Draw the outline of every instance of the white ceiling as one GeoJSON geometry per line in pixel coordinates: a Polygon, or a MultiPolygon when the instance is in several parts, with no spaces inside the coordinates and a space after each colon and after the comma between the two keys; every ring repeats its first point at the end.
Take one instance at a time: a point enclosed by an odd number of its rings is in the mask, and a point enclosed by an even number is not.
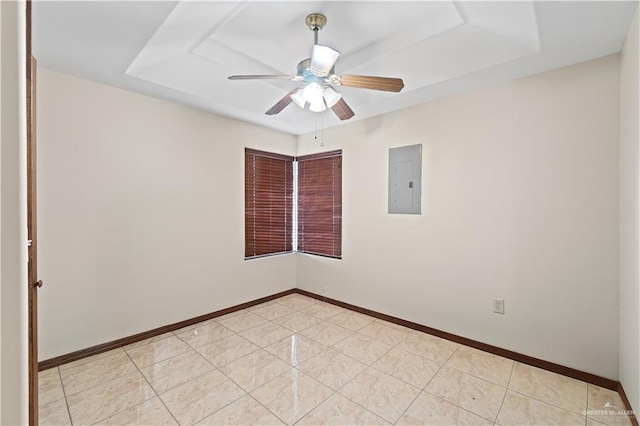
{"type": "Polygon", "coordinates": [[[227,76],[235,74],[295,74],[297,63],[310,55],[314,34],[305,26],[304,19],[308,13],[321,12],[327,16],[327,25],[319,34],[319,42],[339,50],[341,54],[336,65],[336,73],[374,75],[403,78],[405,87],[400,94],[342,87],[338,88],[355,113],[350,122],[484,86],[619,52],[638,3],[634,1],[554,2],[362,1],[204,1],[184,1],[176,2],[36,1],[33,8],[33,35],[34,53],[41,66],[91,80],[184,104],[218,114],[296,134],[310,132],[320,126],[330,127],[341,123],[330,110],[320,113],[305,112],[292,103],[278,115],[268,116],[263,113],[297,85],[293,82],[276,80],[248,81],[228,81],[227,76]]]}

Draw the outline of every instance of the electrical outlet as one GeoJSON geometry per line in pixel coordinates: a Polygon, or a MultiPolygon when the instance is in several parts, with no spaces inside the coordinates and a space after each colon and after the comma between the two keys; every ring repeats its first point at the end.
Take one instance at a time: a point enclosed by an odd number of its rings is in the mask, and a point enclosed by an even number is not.
{"type": "Polygon", "coordinates": [[[505,313],[504,304],[504,299],[493,299],[493,309],[494,313],[504,314],[505,313]]]}

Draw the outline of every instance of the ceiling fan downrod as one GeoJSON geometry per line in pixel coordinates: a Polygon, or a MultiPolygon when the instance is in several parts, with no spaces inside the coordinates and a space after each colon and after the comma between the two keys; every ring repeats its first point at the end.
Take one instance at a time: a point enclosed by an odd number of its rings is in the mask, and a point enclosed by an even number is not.
{"type": "Polygon", "coordinates": [[[327,19],[323,14],[318,13],[314,13],[309,15],[305,18],[305,22],[309,29],[313,31],[314,35],[314,44],[318,44],[318,32],[326,25],[327,19]]]}

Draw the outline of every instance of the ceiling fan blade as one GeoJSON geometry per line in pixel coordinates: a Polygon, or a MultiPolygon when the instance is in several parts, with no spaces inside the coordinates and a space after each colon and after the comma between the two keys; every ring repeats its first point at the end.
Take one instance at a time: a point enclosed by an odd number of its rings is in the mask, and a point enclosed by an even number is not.
{"type": "Polygon", "coordinates": [[[298,76],[278,75],[234,75],[227,78],[230,80],[243,80],[266,79],[272,79],[293,80],[299,80],[298,76]]]}
{"type": "Polygon", "coordinates": [[[315,44],[312,51],[310,70],[313,74],[323,77],[329,74],[341,53],[336,50],[331,48],[331,47],[315,44]]]}
{"type": "Polygon", "coordinates": [[[336,75],[329,79],[332,84],[338,84],[347,87],[351,87],[368,89],[395,92],[400,92],[404,86],[403,80],[399,78],[378,77],[372,76],[350,75],[336,75]]]}
{"type": "Polygon", "coordinates": [[[286,107],[293,102],[291,96],[297,92],[298,87],[290,92],[286,95],[268,110],[266,111],[265,115],[274,115],[279,113],[286,107]]]}
{"type": "Polygon", "coordinates": [[[340,120],[347,120],[353,117],[355,114],[343,98],[340,98],[338,102],[331,108],[340,120]]]}

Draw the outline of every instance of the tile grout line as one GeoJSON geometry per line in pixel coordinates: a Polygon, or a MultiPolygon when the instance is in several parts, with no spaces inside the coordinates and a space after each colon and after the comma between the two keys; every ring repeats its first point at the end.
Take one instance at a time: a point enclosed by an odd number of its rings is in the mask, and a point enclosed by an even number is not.
{"type": "MultiPolygon", "coordinates": [[[[130,373],[124,374],[103,382],[95,384],[91,386],[77,391],[69,395],[73,395],[93,389],[97,387],[111,382],[122,378],[135,373],[134,371],[130,373]]],[[[73,425],[73,421],[71,418],[70,408],[68,402],[66,389],[62,380],[61,372],[59,371],[60,377],[63,389],[63,393],[65,394],[65,399],[67,402],[67,407],[69,412],[69,416],[73,425]]],[[[131,360],[129,356],[123,348],[122,352],[124,352],[135,367],[135,363],[131,360]]],[[[108,358],[107,356],[98,358],[98,360],[108,358]]],[[[60,367],[56,367],[58,371],[60,367]]],[[[114,354],[109,356],[116,355],[114,354]]]]}
{"type": "MultiPolygon", "coordinates": [[[[409,409],[423,392],[426,392],[426,388],[442,369],[444,366],[453,356],[458,350],[460,346],[460,344],[451,354],[444,363],[442,363],[438,369],[434,374],[423,387],[409,405],[405,409],[393,424],[395,425],[406,413],[409,409]]],[[[410,335],[408,333],[403,341],[410,335]]],[[[401,342],[397,343],[400,344],[401,342]]],[[[440,398],[443,399],[445,398],[440,398]]]]}
{"type": "MultiPolygon", "coordinates": [[[[57,399],[50,400],[45,403],[42,403],[42,399],[40,397],[40,388],[38,393],[39,397],[38,402],[38,412],[40,412],[43,407],[62,401],[64,401],[65,406],[70,420],[70,415],[68,407],[68,404],[66,400],[66,396],[62,382],[61,376],[59,372],[57,367],[53,367],[53,368],[45,370],[51,374],[51,370],[55,369],[59,380],[59,387],[62,392],[62,397],[58,397],[57,399]]],[[[40,375],[40,374],[44,372],[38,372],[38,384],[40,385],[42,381],[40,375]]],[[[39,424],[41,424],[41,418],[39,415],[39,424]]]]}
{"type": "Polygon", "coordinates": [[[354,331],[330,322],[323,320],[316,324],[317,325],[321,324],[324,322],[329,323],[329,324],[343,329],[349,332],[349,334],[343,338],[333,343],[329,344],[323,343],[308,336],[304,335],[303,336],[315,341],[316,342],[328,348],[332,348],[336,345],[347,339],[356,333],[354,331]]]}
{"type": "Polygon", "coordinates": [[[584,425],[587,426],[588,421],[589,403],[589,384],[587,384],[586,395],[586,403],[584,421],[584,425]]]}
{"type": "MultiPolygon", "coordinates": [[[[245,396],[249,396],[269,412],[285,424],[287,423],[282,419],[275,413],[255,398],[251,393],[257,390],[266,385],[272,381],[286,374],[289,370],[277,375],[272,379],[257,387],[251,391],[249,391],[244,388],[224,372],[220,369],[218,369],[221,373],[237,386],[244,391],[244,395],[231,402],[213,413],[205,417],[206,418],[218,412],[224,408],[230,405],[245,396]]],[[[238,360],[236,360],[224,365],[227,365],[238,360]]],[[[239,359],[245,358],[243,357],[237,358],[239,359]]],[[[203,418],[198,421],[204,420],[203,418]]],[[[251,353],[258,352],[255,351],[251,353]]]]}
{"type": "Polygon", "coordinates": [[[423,392],[423,389],[418,388],[419,390],[417,394],[411,401],[398,417],[391,424],[396,425],[403,417],[406,413],[412,406],[420,396],[423,392]]]}
{"type": "MultiPolygon", "coordinates": [[[[193,347],[186,342],[183,342],[188,345],[193,352],[204,359],[208,363],[212,365],[214,369],[218,371],[227,377],[221,370],[201,353],[198,349],[198,347],[193,347]]],[[[185,384],[192,382],[204,375],[211,373],[211,371],[196,377],[195,377],[180,384],[165,390],[162,394],[174,389],[185,384]]],[[[189,352],[183,352],[169,358],[162,360],[152,364],[147,365],[141,368],[145,368],[170,360],[179,356],[187,354],[189,352]]],[[[157,395],[160,400],[164,403],[164,402],[153,386],[149,383],[151,387],[157,395]]],[[[132,362],[143,376],[146,380],[146,378],[139,368],[131,358],[129,355],[132,362]]],[[[249,341],[237,333],[230,330],[233,334],[243,339],[249,341]]],[[[255,350],[237,359],[242,358],[251,354],[257,352],[257,350],[255,350]]],[[[201,347],[216,343],[216,341],[199,346],[201,347]]],[[[232,336],[228,336],[217,340],[219,341],[232,336]]],[[[221,366],[221,367],[235,361],[235,360],[228,363],[221,366]]],[[[242,387],[238,385],[243,391],[245,390],[242,387]]],[[[129,354],[125,350],[125,353],[129,354]]],[[[172,412],[169,410],[170,414],[172,412]]],[[[178,336],[176,336],[181,340],[178,336]]],[[[238,384],[234,382],[234,384],[238,384]]]]}
{"type": "MultiPolygon", "coordinates": [[[[402,350],[411,354],[416,355],[431,361],[441,364],[441,367],[448,362],[451,357],[455,354],[462,345],[463,344],[454,343],[456,346],[456,348],[446,360],[442,362],[434,358],[429,357],[417,352],[411,350],[409,349],[399,348],[397,349],[402,350]]],[[[412,334],[420,336],[424,333],[416,332],[412,330],[398,345],[408,338],[412,334]]],[[[438,339],[442,339],[436,336],[432,336],[438,339]]],[[[448,368],[454,368],[453,366],[448,368]]]]}
{"type": "Polygon", "coordinates": [[[426,389],[433,380],[440,372],[443,368],[448,362],[458,351],[460,347],[460,345],[459,344],[456,348],[447,359],[443,362],[438,370],[423,388],[423,391],[426,391],[426,389]]]}
{"type": "Polygon", "coordinates": [[[509,386],[515,367],[515,362],[512,362],[512,365],[509,377],[503,398],[499,408],[494,419],[493,424],[495,425],[497,424],[497,420],[502,409],[506,396],[509,391],[509,386]]]}
{"type": "MultiPolygon", "coordinates": [[[[228,337],[230,337],[230,335],[224,336],[220,338],[218,338],[212,341],[196,346],[191,344],[181,337],[176,334],[176,337],[191,348],[192,349],[196,351],[198,347],[200,347],[215,343],[228,337]]],[[[216,324],[233,334],[235,334],[236,333],[226,327],[221,324],[216,324]]],[[[184,334],[193,330],[197,329],[197,327],[190,330],[188,330],[180,334],[184,334]]],[[[182,354],[178,354],[176,355],[166,359],[170,359],[180,355],[182,354]]],[[[166,360],[163,360],[155,363],[149,365],[153,365],[166,360]]]]}
{"type": "MultiPolygon", "coordinates": [[[[418,396],[423,389],[393,375],[384,371],[379,368],[374,366],[376,364],[384,357],[389,354],[392,350],[397,349],[403,351],[412,355],[418,356],[424,359],[431,361],[435,361],[417,354],[414,354],[408,351],[406,351],[398,347],[411,333],[411,331],[408,331],[405,336],[401,339],[386,352],[375,361],[371,365],[370,367],[375,369],[381,372],[389,375],[407,384],[420,389],[418,396]]],[[[375,340],[377,339],[370,337],[375,340]]],[[[414,402],[412,401],[410,405],[414,402]]],[[[381,341],[377,340],[382,343],[381,341]]],[[[366,336],[369,337],[371,336],[366,336]]]]}
{"type": "MultiPolygon", "coordinates": [[[[427,385],[425,388],[425,392],[429,393],[429,394],[437,397],[455,406],[459,409],[466,411],[476,416],[486,420],[491,421],[489,419],[481,415],[463,407],[458,404],[460,403],[454,403],[450,401],[443,397],[439,396],[427,391],[426,390],[427,385]]],[[[445,366],[458,351],[461,347],[466,345],[460,344],[459,343],[456,349],[442,365],[440,370],[433,376],[435,377],[445,366]]],[[[477,379],[485,381],[485,382],[493,384],[493,383],[489,381],[476,376],[472,374],[467,373],[454,367],[447,366],[447,368],[455,369],[461,372],[477,379]]],[[[505,395],[508,390],[505,386],[505,395]]]]}
{"type": "Polygon", "coordinates": [[[307,374],[302,371],[297,369],[297,367],[294,367],[295,370],[304,375],[308,377],[312,380],[325,387],[331,391],[327,397],[322,400],[317,404],[303,414],[299,419],[295,420],[292,424],[294,425],[298,423],[303,419],[309,414],[321,405],[335,394],[338,393],[331,388],[318,380],[307,374]]]}
{"type": "MultiPolygon", "coordinates": [[[[239,400],[245,396],[249,396],[253,399],[270,413],[285,424],[287,424],[278,415],[270,410],[263,404],[254,397],[251,393],[289,372],[291,370],[287,370],[282,373],[277,375],[271,379],[251,391],[247,390],[234,380],[220,368],[223,367],[261,350],[262,350],[275,357],[276,356],[267,351],[262,347],[253,342],[236,332],[234,334],[243,339],[248,341],[260,349],[258,349],[225,364],[219,368],[209,361],[217,370],[244,392],[244,394],[201,419],[194,423],[197,423],[211,416],[239,400]]],[[[277,359],[282,361],[280,358],[276,357],[277,359]]],[[[269,320],[263,319],[267,321],[269,320]]]]}
{"type": "MultiPolygon", "coordinates": [[[[215,414],[238,401],[242,398],[246,396],[250,396],[251,395],[247,392],[241,387],[234,382],[232,383],[236,384],[242,391],[243,389],[244,394],[243,394],[229,402],[213,412],[208,414],[204,417],[197,420],[192,423],[190,423],[194,425],[201,422],[211,416],[215,414]]],[[[182,425],[178,422],[177,421],[178,425],[182,425]]],[[[231,379],[227,377],[230,381],[231,379]]]]}
{"type": "MultiPolygon", "coordinates": [[[[134,365],[138,372],[152,390],[155,395],[165,408],[177,424],[180,425],[180,424],[171,411],[167,406],[155,389],[148,380],[137,365],[125,349],[125,352],[129,358],[132,364],[134,365]]],[[[137,405],[141,405],[154,398],[150,398],[137,405]]],[[[114,415],[119,414],[116,413],[106,418],[108,419],[114,415]]],[[[120,413],[126,411],[126,409],[119,412],[120,413]]]]}
{"type": "MultiPolygon", "coordinates": [[[[201,353],[195,348],[191,348],[196,354],[203,358],[207,362],[213,366],[214,370],[206,373],[166,390],[163,394],[178,387],[192,382],[213,371],[217,371],[219,372],[242,390],[244,394],[237,398],[231,401],[227,404],[217,410],[198,420],[193,423],[197,423],[216,413],[221,410],[230,405],[234,403],[246,395],[250,395],[247,391],[225,374],[220,368],[215,365],[209,360],[201,353]]],[[[171,415],[178,425],[180,425],[180,423],[176,418],[173,413],[168,407],[164,401],[151,384],[147,381],[156,395],[163,405],[171,415]]],[[[231,332],[241,338],[244,338],[237,333],[231,330],[231,332]]],[[[246,356],[258,351],[256,350],[244,356],[246,356]]],[[[146,381],[146,378],[142,372],[140,372],[146,381]]],[[[177,356],[184,354],[186,352],[176,355],[177,356]]],[[[191,347],[188,343],[184,342],[189,346],[191,347]]],[[[154,363],[149,365],[155,365],[154,363]]],[[[170,359],[175,357],[171,357],[170,359]]],[[[239,359],[244,357],[240,357],[239,359]]],[[[167,360],[163,360],[162,362],[167,360]]],[[[226,365],[230,363],[224,364],[226,365]]]]}
{"type": "MultiPolygon", "coordinates": [[[[483,419],[490,421],[489,419],[481,415],[459,405],[459,403],[454,403],[441,396],[432,393],[426,390],[426,389],[431,382],[436,376],[446,365],[460,348],[466,345],[459,344],[455,351],[451,354],[432,378],[426,386],[425,384],[424,392],[428,393],[428,394],[438,398],[456,407],[461,410],[465,411],[483,419]]],[[[477,379],[495,385],[505,388],[505,395],[509,388],[502,386],[498,385],[485,379],[478,377],[474,375],[458,369],[454,367],[447,366],[447,368],[452,368],[477,379]]]]}
{"type": "MultiPolygon", "coordinates": [[[[147,364],[141,367],[137,365],[125,347],[121,347],[130,360],[134,365],[140,372],[142,375],[141,368],[147,368],[158,364],[175,358],[179,356],[187,354],[190,351],[186,350],[178,353],[161,360],[147,364]]],[[[159,342],[171,337],[176,337],[181,342],[185,344],[192,350],[197,352],[196,348],[190,345],[181,338],[174,333],[174,331],[171,331],[165,334],[171,333],[174,336],[168,336],[164,338],[154,341],[152,341],[129,349],[136,349],[144,347],[149,345],[153,343],[159,342]]]]}
{"type": "Polygon", "coordinates": [[[541,399],[521,392],[520,391],[509,388],[508,391],[510,391],[514,393],[516,393],[522,396],[539,402],[561,410],[578,416],[582,416],[582,415],[576,412],[566,408],[564,408],[541,399]]]}
{"type": "Polygon", "coordinates": [[[348,330],[350,334],[344,338],[330,345],[326,345],[320,342],[315,342],[324,346],[326,349],[319,353],[307,359],[306,361],[315,357],[328,350],[333,350],[347,357],[363,364],[366,366],[361,372],[357,374],[351,379],[335,390],[329,386],[323,383],[301,370],[299,370],[297,366],[295,368],[302,373],[331,390],[333,392],[326,398],[294,423],[295,425],[297,423],[334,395],[338,394],[367,411],[386,421],[384,418],[364,407],[339,391],[353,381],[371,366],[350,356],[335,348],[335,346],[356,334],[359,334],[358,331],[366,326],[366,325],[357,330],[350,329],[329,321],[329,319],[341,314],[343,312],[340,312],[325,319],[320,321],[320,323],[325,322],[338,327],[348,330]]]}
{"type": "MultiPolygon", "coordinates": [[[[237,336],[250,342],[262,350],[279,360],[286,363],[287,365],[291,367],[282,373],[277,375],[274,377],[251,391],[248,391],[241,386],[225,373],[219,369],[222,374],[244,391],[246,396],[247,395],[250,397],[264,408],[270,413],[285,424],[288,424],[284,420],[254,397],[251,393],[263,387],[290,372],[292,369],[295,370],[326,387],[335,393],[335,391],[317,380],[298,369],[297,367],[290,364],[265,349],[265,347],[259,345],[236,332],[237,336]]],[[[257,314],[252,314],[259,317],[265,321],[286,329],[291,331],[295,334],[298,333],[286,327],[276,323],[268,319],[257,314]]],[[[330,394],[329,396],[322,401],[316,406],[307,412],[299,419],[295,420],[294,424],[298,422],[308,414],[334,394],[330,394]]],[[[280,305],[287,307],[294,310],[296,312],[302,312],[302,311],[280,303],[280,305]]],[[[284,338],[276,340],[276,342],[269,343],[268,346],[281,340],[287,339],[290,335],[284,338]]],[[[227,364],[227,365],[238,360],[251,354],[247,354],[227,364]]],[[[326,346],[312,339],[309,339],[321,345],[326,348],[326,346]]],[[[225,407],[231,404],[244,396],[243,396],[228,404],[225,407]]],[[[281,316],[273,319],[280,318],[290,314],[286,314],[281,316]]],[[[259,325],[250,328],[246,330],[248,330],[259,326],[259,325]]],[[[216,411],[217,412],[224,408],[223,406],[221,409],[216,411]]],[[[254,353],[258,351],[254,351],[250,353],[254,353]]],[[[307,306],[306,309],[312,306],[307,306]]],[[[210,414],[211,415],[215,414],[215,412],[210,414]]],[[[198,421],[202,421],[202,419],[198,421]]]]}
{"type": "MultiPolygon", "coordinates": [[[[100,386],[131,375],[135,374],[135,372],[132,372],[109,380],[79,391],[73,393],[72,395],[75,395],[79,393],[82,393],[100,386]]],[[[112,414],[108,417],[101,419],[98,420],[92,423],[92,425],[97,423],[103,420],[105,420],[130,408],[132,408],[130,406],[129,408],[125,408],[125,409],[112,414]]],[[[133,406],[134,407],[148,401],[153,398],[153,397],[140,402],[140,403],[133,406]]]]}
{"type": "Polygon", "coordinates": [[[59,367],[56,367],[56,368],[60,382],[63,393],[64,398],[66,407],[67,408],[67,412],[71,426],[73,426],[73,420],[71,414],[66,392],[64,385],[59,367]]]}
{"type": "MultiPolygon", "coordinates": [[[[430,382],[445,364],[459,348],[460,344],[452,353],[449,357],[440,367],[437,371],[422,389],[414,385],[396,377],[374,366],[379,360],[385,356],[395,348],[397,348],[411,333],[410,329],[403,338],[398,341],[395,345],[391,345],[373,337],[360,333],[360,331],[375,322],[384,326],[387,326],[383,322],[379,322],[374,318],[373,320],[356,330],[351,330],[353,334],[338,342],[328,348],[336,351],[349,358],[362,363],[362,361],[355,358],[335,348],[336,345],[356,334],[390,346],[386,352],[370,364],[363,363],[366,366],[364,370],[357,374],[350,380],[344,384],[337,390],[333,393],[338,393],[353,403],[359,406],[378,417],[386,421],[384,418],[368,409],[352,399],[341,393],[340,390],[352,382],[370,367],[403,383],[419,390],[418,394],[396,420],[392,424],[397,423],[402,416],[415,401],[430,382]]],[[[406,352],[437,363],[439,362],[408,351],[404,351],[406,352]]],[[[361,314],[362,315],[372,319],[369,315],[361,314]]],[[[340,326],[339,324],[332,323],[332,324],[340,326]]]]}
{"type": "MultiPolygon", "coordinates": [[[[378,371],[404,383],[415,388],[420,389],[410,384],[387,373],[380,370],[373,366],[375,363],[387,354],[394,348],[402,342],[408,335],[399,341],[396,345],[392,347],[370,365],[366,364],[361,361],[356,359],[345,353],[334,348],[331,348],[346,356],[359,362],[360,362],[366,366],[361,372],[355,375],[352,379],[348,381],[344,384],[337,390],[335,392],[346,398],[353,403],[361,407],[367,411],[372,413],[385,421],[387,421],[387,419],[363,406],[356,401],[340,392],[340,390],[344,389],[347,385],[356,380],[356,378],[362,375],[369,368],[373,368],[378,371]]],[[[359,333],[357,331],[352,334],[359,334],[362,336],[368,337],[376,341],[380,342],[380,341],[359,333]]],[[[410,404],[407,408],[407,410],[419,395],[420,395],[421,391],[419,390],[418,394],[410,404]]],[[[394,424],[401,418],[404,413],[405,409],[398,419],[394,422],[388,422],[394,424]]],[[[365,325],[361,329],[367,326],[365,325]]]]}
{"type": "MultiPolygon", "coordinates": [[[[328,387],[336,393],[337,393],[349,383],[352,381],[363,372],[365,371],[367,367],[365,367],[362,371],[358,373],[352,378],[335,390],[330,386],[321,382],[317,379],[309,374],[310,373],[306,373],[302,370],[298,370],[309,376],[313,378],[317,381],[323,384],[328,387]]],[[[327,349],[305,360],[305,362],[320,355],[325,352],[332,350],[338,352],[343,355],[346,356],[351,359],[355,359],[347,355],[341,353],[334,348],[332,347],[326,347],[327,349]]],[[[366,366],[366,364],[362,363],[363,364],[366,366]]]]}
{"type": "MultiPolygon", "coordinates": [[[[345,386],[353,381],[357,377],[363,373],[366,369],[366,368],[357,374],[350,380],[335,390],[329,386],[323,383],[319,380],[315,378],[301,370],[300,371],[314,380],[330,389],[333,392],[328,397],[315,407],[307,413],[300,419],[296,423],[296,424],[305,417],[317,408],[323,403],[335,395],[341,396],[370,413],[381,419],[386,422],[386,419],[367,408],[350,398],[340,392],[345,386]]],[[[334,349],[330,347],[326,347],[329,349],[334,349]]],[[[349,357],[353,360],[354,358],[349,357]]]]}
{"type": "MultiPolygon", "coordinates": [[[[211,416],[215,414],[238,401],[242,398],[248,395],[250,396],[250,394],[240,387],[244,392],[245,393],[236,398],[232,400],[218,409],[213,412],[208,414],[204,417],[197,420],[192,423],[194,425],[201,422],[211,416]]],[[[179,421],[177,425],[180,425],[179,421]]]]}
{"type": "Polygon", "coordinates": [[[264,409],[275,417],[279,420],[284,424],[286,425],[287,423],[276,414],[254,397],[254,396],[247,392],[246,395],[252,399],[258,404],[264,408],[264,409]]]}
{"type": "MultiPolygon", "coordinates": [[[[98,383],[91,386],[74,392],[68,395],[76,395],[76,394],[88,391],[97,387],[111,382],[122,378],[133,374],[136,372],[134,371],[130,372],[110,379],[103,382],[98,383]]],[[[65,389],[65,393],[66,395],[66,391],[65,389]]]]}
{"type": "Polygon", "coordinates": [[[493,381],[488,379],[471,373],[458,367],[452,366],[448,366],[446,367],[457,371],[474,378],[502,388],[508,389],[508,385],[504,385],[493,381]]]}
{"type": "MultiPolygon", "coordinates": [[[[525,393],[515,389],[508,387],[508,390],[523,396],[540,402],[570,413],[581,416],[582,414],[575,411],[560,406],[531,395],[525,393]]],[[[568,380],[574,381],[585,384],[587,388],[588,393],[588,388],[591,384],[580,380],[568,377],[568,380]]],[[[514,371],[516,366],[519,362],[514,360],[514,371]]],[[[550,372],[550,373],[558,375],[558,373],[550,372]]],[[[567,377],[561,376],[565,379],[567,377]]],[[[520,363],[522,365],[528,365],[520,363]]]]}

